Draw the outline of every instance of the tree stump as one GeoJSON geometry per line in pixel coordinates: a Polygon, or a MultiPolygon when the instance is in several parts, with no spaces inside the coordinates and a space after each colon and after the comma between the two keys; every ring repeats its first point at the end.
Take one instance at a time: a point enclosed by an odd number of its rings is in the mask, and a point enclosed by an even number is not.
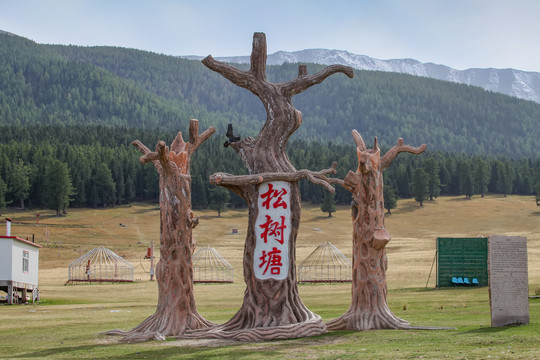
{"type": "Polygon", "coordinates": [[[300,65],[297,79],[277,85],[266,80],[266,65],[267,51],[265,33],[254,33],[250,71],[242,71],[213,59],[210,55],[201,62],[210,69],[217,72],[235,84],[247,89],[260,98],[266,110],[267,119],[257,138],[248,137],[240,141],[228,130],[230,137],[227,144],[238,153],[249,171],[249,175],[237,176],[226,174],[213,174],[210,179],[212,183],[226,187],[246,200],[249,210],[249,219],[244,251],[244,279],[247,286],[241,308],[232,318],[223,325],[207,330],[189,332],[188,337],[227,338],[250,341],[293,338],[316,335],[326,332],[326,326],[320,317],[309,310],[302,302],[299,296],[296,279],[296,238],[300,222],[300,197],[298,181],[305,177],[334,191],[330,183],[337,179],[325,178],[328,174],[335,173],[335,167],[317,172],[306,170],[297,171],[286,155],[286,145],[289,138],[302,122],[302,115],[292,104],[291,98],[335,73],[341,72],[352,78],[353,74],[352,68],[339,65],[330,66],[311,76],[307,74],[306,66],[300,65]]]}
{"type": "Polygon", "coordinates": [[[401,151],[420,155],[425,149],[425,144],[419,147],[413,147],[405,145],[402,139],[382,157],[375,138],[373,149],[367,149],[362,137],[357,131],[353,129],[352,134],[357,146],[357,153],[359,165],[356,172],[349,171],[341,185],[352,193],[353,249],[352,299],[350,307],[346,313],[326,324],[329,330],[361,330],[384,329],[436,329],[431,327],[421,327],[411,326],[408,322],[397,317],[390,310],[387,303],[387,288],[386,281],[387,259],[385,247],[391,238],[389,233],[384,227],[383,170],[387,168],[401,151]]]}
{"type": "Polygon", "coordinates": [[[153,162],[159,174],[160,200],[160,259],[156,266],[156,274],[159,295],[156,312],[139,325],[129,331],[113,330],[106,333],[110,335],[122,335],[125,342],[143,341],[166,336],[177,336],[187,331],[211,327],[215,325],[202,317],[197,310],[193,290],[192,254],[195,246],[191,231],[198,224],[198,219],[194,217],[191,207],[191,195],[190,158],[199,145],[215,132],[215,128],[211,127],[199,136],[198,120],[192,119],[190,123],[190,136],[189,143],[185,143],[180,131],[169,148],[162,140],[157,144],[155,153],[151,151],[137,139],[132,143],[144,154],[140,159],[141,163],[153,162]]]}

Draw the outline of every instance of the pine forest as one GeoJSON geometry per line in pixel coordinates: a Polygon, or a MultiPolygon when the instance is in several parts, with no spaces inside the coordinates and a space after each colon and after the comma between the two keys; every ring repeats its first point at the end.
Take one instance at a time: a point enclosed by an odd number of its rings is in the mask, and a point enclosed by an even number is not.
{"type": "MultiPolygon", "coordinates": [[[[256,135],[266,116],[258,99],[250,93],[231,84],[196,61],[125,48],[42,45],[14,35],[0,33],[0,209],[7,206],[53,209],[60,215],[69,207],[101,207],[140,201],[158,201],[159,194],[157,174],[151,165],[141,165],[138,161],[140,154],[130,143],[137,138],[146,144],[156,144],[159,139],[170,143],[179,130],[188,135],[189,119],[199,119],[202,128],[215,127],[217,131],[192,158],[192,199],[194,208],[215,207],[218,197],[207,179],[212,173],[220,171],[236,174],[245,173],[244,167],[230,149],[223,146],[227,124],[231,123],[241,137],[256,135]]],[[[392,199],[413,197],[420,202],[442,195],[462,195],[467,198],[481,197],[488,193],[529,195],[540,194],[540,104],[486,91],[476,87],[401,74],[356,70],[354,80],[338,75],[294,98],[294,106],[303,113],[303,123],[288,145],[288,155],[296,169],[322,169],[338,163],[337,177],[344,178],[348,171],[357,168],[356,151],[350,130],[357,129],[369,145],[377,135],[381,149],[389,149],[401,136],[409,144],[416,146],[426,143],[428,151],[419,156],[401,156],[385,172],[385,199],[388,211],[392,210],[392,199]]],[[[350,194],[339,187],[331,200],[324,189],[303,181],[300,186],[302,200],[318,204],[330,201],[341,204],[350,204],[350,194]]],[[[298,63],[268,67],[268,76],[273,83],[296,77],[298,63]]],[[[243,207],[243,200],[230,192],[229,207],[243,207]]],[[[307,64],[310,75],[323,67],[307,64]]]]}

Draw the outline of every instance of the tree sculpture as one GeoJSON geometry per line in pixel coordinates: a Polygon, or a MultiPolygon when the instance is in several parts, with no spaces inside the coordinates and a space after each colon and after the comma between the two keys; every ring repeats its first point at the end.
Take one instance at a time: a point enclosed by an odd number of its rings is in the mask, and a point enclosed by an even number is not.
{"type": "Polygon", "coordinates": [[[357,131],[353,129],[352,134],[357,146],[357,152],[359,165],[356,172],[349,171],[342,184],[344,188],[351,192],[353,196],[352,208],[353,230],[353,265],[352,288],[352,302],[347,312],[338,318],[327,323],[328,329],[335,330],[405,329],[413,328],[409,323],[395,316],[390,310],[387,303],[387,288],[386,281],[387,259],[385,248],[391,237],[388,231],[384,227],[383,170],[390,166],[395,157],[401,152],[420,154],[426,149],[425,144],[417,148],[405,145],[402,139],[383,156],[381,156],[376,137],[373,149],[367,149],[362,137],[357,131]]]}
{"type": "Polygon", "coordinates": [[[194,248],[192,230],[198,223],[198,218],[194,218],[191,208],[191,192],[190,159],[195,150],[210,136],[214,133],[215,129],[211,127],[199,135],[199,125],[197,120],[191,119],[189,133],[189,143],[185,143],[179,131],[170,148],[166,146],[164,141],[159,141],[154,153],[138,140],[131,143],[143,153],[140,159],[141,164],[152,162],[159,173],[160,203],[160,259],[156,267],[156,274],[159,295],[156,312],[139,325],[130,331],[114,330],[107,332],[111,335],[123,335],[126,342],[143,341],[169,335],[182,335],[185,331],[205,328],[215,325],[202,317],[197,311],[193,292],[192,255],[194,248]]]}
{"type": "Polygon", "coordinates": [[[190,337],[230,338],[240,340],[254,340],[281,339],[315,335],[326,332],[326,327],[320,316],[313,313],[303,304],[299,296],[296,280],[295,251],[296,239],[300,221],[300,201],[298,181],[304,177],[333,191],[332,180],[325,176],[335,172],[335,162],[331,168],[317,172],[295,169],[286,155],[286,145],[289,138],[302,122],[301,112],[295,109],[291,101],[292,96],[300,93],[312,86],[320,83],[330,75],[340,72],[352,78],[353,68],[337,65],[330,66],[313,75],[307,75],[306,66],[300,65],[298,77],[291,81],[277,84],[266,81],[266,67],[267,49],[265,33],[254,33],[250,71],[242,71],[213,59],[210,55],[201,62],[210,69],[217,72],[233,83],[250,91],[260,98],[266,110],[267,119],[257,138],[249,137],[241,140],[228,131],[229,137],[227,144],[238,153],[249,171],[249,175],[235,176],[223,173],[213,174],[210,179],[211,183],[226,187],[240,196],[248,203],[249,219],[244,252],[244,279],[247,286],[241,308],[229,321],[222,325],[207,331],[191,332],[190,337]]]}

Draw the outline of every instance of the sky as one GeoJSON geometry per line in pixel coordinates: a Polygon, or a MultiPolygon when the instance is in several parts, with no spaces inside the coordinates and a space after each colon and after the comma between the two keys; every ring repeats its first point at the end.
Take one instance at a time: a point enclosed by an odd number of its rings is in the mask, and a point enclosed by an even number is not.
{"type": "Polygon", "coordinates": [[[218,56],[250,55],[253,33],[262,31],[266,34],[268,53],[318,48],[343,50],[380,59],[393,59],[408,58],[445,65],[461,70],[469,68],[513,68],[528,71],[540,72],[540,0],[252,0],[0,0],[0,29],[31,39],[38,43],[91,46],[105,45],[132,48],[176,56],[185,55],[218,56]]]}

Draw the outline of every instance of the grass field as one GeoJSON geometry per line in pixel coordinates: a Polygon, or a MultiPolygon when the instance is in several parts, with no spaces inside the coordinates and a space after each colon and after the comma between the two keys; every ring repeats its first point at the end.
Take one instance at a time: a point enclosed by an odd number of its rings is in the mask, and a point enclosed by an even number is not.
{"type": "MultiPolygon", "coordinates": [[[[130,344],[119,343],[117,338],[99,334],[114,328],[131,329],[154,312],[157,301],[157,283],[149,281],[149,261],[143,259],[150,241],[159,242],[159,212],[156,204],[137,204],[106,209],[70,209],[68,216],[58,218],[50,211],[40,211],[39,225],[32,211],[3,211],[1,215],[13,218],[12,235],[33,238],[44,247],[40,251],[40,287],[42,300],[38,305],[0,306],[0,358],[56,358],[79,359],[94,358],[117,359],[233,358],[260,359],[266,358],[385,359],[535,359],[540,358],[540,299],[530,299],[530,325],[491,328],[488,288],[464,289],[435,289],[435,273],[428,279],[434,255],[436,237],[472,237],[495,234],[524,236],[528,238],[529,284],[531,296],[540,285],[540,210],[532,197],[489,196],[470,200],[459,197],[440,198],[420,208],[414,200],[400,200],[396,209],[386,217],[386,226],[393,238],[387,247],[389,262],[387,282],[389,289],[388,301],[393,313],[415,325],[456,327],[456,330],[426,331],[409,331],[387,330],[357,332],[341,331],[310,338],[252,343],[211,340],[192,341],[176,340],[130,344]],[[87,251],[98,246],[106,246],[122,255],[136,267],[136,282],[129,284],[84,285],[64,286],[68,275],[68,264],[87,251]]],[[[223,285],[195,285],[195,291],[199,312],[209,320],[219,323],[227,321],[240,307],[245,287],[242,277],[242,257],[247,218],[247,210],[228,210],[219,219],[210,211],[199,212],[200,224],[194,231],[198,246],[211,245],[235,267],[235,283],[223,285]],[[238,228],[239,234],[233,236],[231,228],[238,228]]],[[[303,206],[302,221],[297,242],[297,260],[298,264],[324,241],[329,241],[351,257],[351,225],[349,207],[340,207],[331,219],[317,207],[303,206]]],[[[301,298],[309,308],[327,320],[337,317],[347,310],[350,300],[350,284],[299,285],[301,298]]]]}

